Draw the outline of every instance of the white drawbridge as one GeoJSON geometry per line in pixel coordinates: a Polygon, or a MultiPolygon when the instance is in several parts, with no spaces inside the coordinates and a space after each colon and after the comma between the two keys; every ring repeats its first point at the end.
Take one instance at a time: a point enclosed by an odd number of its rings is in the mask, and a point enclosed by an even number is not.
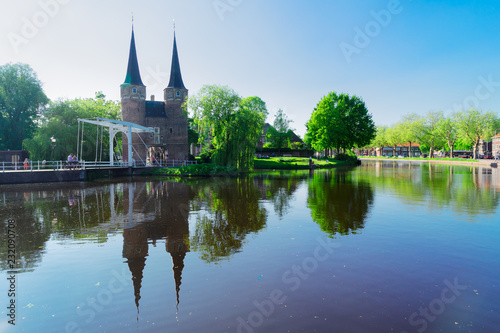
{"type": "MultiPolygon", "coordinates": [[[[99,117],[94,120],[86,119],[78,119],[78,124],[79,128],[78,135],[78,141],[77,154],[81,159],[82,153],[82,147],[84,124],[88,123],[100,126],[102,128],[107,127],[109,130],[109,146],[110,166],[114,166],[114,138],[117,133],[122,132],[126,134],[128,144],[127,146],[129,159],[128,162],[128,166],[133,166],[132,152],[132,133],[140,133],[147,132],[155,134],[155,128],[151,127],[146,127],[129,122],[122,121],[102,118],[99,117]],[[82,123],[81,128],[81,136],[80,133],[80,123],[82,123]]],[[[101,142],[102,140],[102,129],[101,131],[101,142]]],[[[96,141],[96,147],[98,144],[97,139],[96,141]]],[[[95,151],[97,152],[97,146],[95,151]]],[[[143,141],[144,145],[147,146],[143,141]]],[[[97,153],[96,157],[97,160],[97,153]]]]}

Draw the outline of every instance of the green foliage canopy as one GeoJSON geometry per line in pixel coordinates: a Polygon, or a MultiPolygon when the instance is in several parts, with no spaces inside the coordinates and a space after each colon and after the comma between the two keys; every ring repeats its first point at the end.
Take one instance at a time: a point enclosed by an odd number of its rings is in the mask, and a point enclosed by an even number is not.
{"type": "Polygon", "coordinates": [[[212,161],[219,165],[236,167],[242,170],[248,170],[252,168],[256,145],[261,134],[263,125],[267,115],[267,109],[265,103],[258,97],[241,98],[236,92],[227,86],[205,85],[198,94],[189,98],[187,104],[194,114],[194,121],[198,128],[199,139],[204,151],[213,150],[212,161]]]}
{"type": "Polygon", "coordinates": [[[307,138],[314,149],[320,151],[327,149],[336,149],[340,151],[350,150],[354,147],[362,147],[368,144],[375,137],[376,129],[371,114],[369,114],[364,102],[359,97],[346,94],[338,94],[331,91],[328,95],[321,99],[306,125],[307,129],[307,138]]]}
{"type": "Polygon", "coordinates": [[[484,112],[471,108],[467,110],[459,112],[456,116],[458,132],[459,137],[465,142],[467,142],[472,145],[473,151],[473,158],[477,158],[478,152],[478,148],[480,140],[489,141],[494,134],[496,119],[495,114],[491,112],[484,112]]]}
{"type": "Polygon", "coordinates": [[[271,143],[270,147],[274,148],[278,148],[278,152],[281,148],[285,148],[289,145],[289,141],[291,138],[293,129],[289,125],[294,121],[289,120],[287,116],[282,109],[279,109],[275,115],[273,126],[269,126],[267,132],[267,140],[271,143]]]}
{"type": "Polygon", "coordinates": [[[0,67],[0,150],[11,149],[21,149],[23,140],[27,138],[31,138],[37,127],[37,120],[41,111],[49,101],[42,88],[42,84],[38,79],[36,74],[30,66],[26,64],[7,64],[0,67]]]}
{"type": "MultiPolygon", "coordinates": [[[[85,119],[100,117],[110,119],[120,119],[120,104],[115,101],[106,100],[104,95],[99,92],[94,99],[90,98],[69,100],[60,100],[50,103],[40,119],[40,127],[37,129],[33,138],[24,140],[23,147],[29,151],[32,160],[65,160],[67,155],[71,153],[77,154],[78,128],[78,118],[85,119]],[[55,137],[57,141],[53,151],[50,137],[55,137]]],[[[80,160],[95,160],[96,156],[96,139],[100,143],[101,131],[99,129],[99,138],[96,138],[97,130],[97,125],[85,124],[84,129],[82,156],[78,156],[80,160]]],[[[109,132],[104,129],[102,143],[102,160],[109,160],[109,132]]],[[[121,143],[121,136],[117,134],[116,139],[121,143]]],[[[99,155],[101,148],[99,145],[99,155]]]]}
{"type": "Polygon", "coordinates": [[[409,142],[413,142],[420,143],[420,152],[429,152],[433,156],[432,151],[439,149],[450,151],[451,157],[454,150],[468,150],[473,149],[475,159],[477,156],[481,140],[488,142],[495,133],[495,130],[500,130],[500,120],[496,114],[492,112],[483,112],[472,108],[464,111],[455,112],[447,116],[440,111],[435,112],[430,110],[425,116],[421,116],[414,114],[410,114],[403,117],[401,121],[389,127],[381,126],[377,128],[377,134],[370,144],[373,147],[377,147],[392,146],[395,153],[397,146],[409,142]]]}

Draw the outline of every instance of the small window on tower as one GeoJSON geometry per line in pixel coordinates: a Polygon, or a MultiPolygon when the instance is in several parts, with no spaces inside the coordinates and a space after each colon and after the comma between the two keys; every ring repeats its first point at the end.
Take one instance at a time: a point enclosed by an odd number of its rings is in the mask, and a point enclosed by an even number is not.
{"type": "Polygon", "coordinates": [[[176,94],[178,96],[180,96],[180,91],[177,91],[176,94]]]}
{"type": "Polygon", "coordinates": [[[173,128],[170,128],[170,132],[172,135],[173,132],[173,128]]]}
{"type": "Polygon", "coordinates": [[[137,93],[137,89],[135,88],[133,88],[132,91],[134,94],[137,93]]]}

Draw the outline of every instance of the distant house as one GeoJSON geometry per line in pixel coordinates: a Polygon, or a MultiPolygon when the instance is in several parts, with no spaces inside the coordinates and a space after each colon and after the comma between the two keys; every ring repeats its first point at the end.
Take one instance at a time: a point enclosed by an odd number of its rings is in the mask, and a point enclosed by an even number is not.
{"type": "Polygon", "coordinates": [[[268,143],[267,139],[266,141],[267,131],[270,126],[272,126],[268,123],[265,123],[265,125],[263,127],[262,133],[260,137],[259,138],[257,145],[257,148],[263,148],[264,144],[268,143]]]}
{"type": "Polygon", "coordinates": [[[29,158],[29,154],[27,151],[21,150],[10,150],[6,151],[0,151],[0,163],[4,162],[10,164],[14,164],[23,162],[25,158],[29,158]]]}
{"type": "Polygon", "coordinates": [[[500,156],[500,133],[492,137],[492,144],[491,151],[494,156],[500,156]]]}
{"type": "MultiPolygon", "coordinates": [[[[409,153],[410,143],[406,143],[401,145],[396,146],[395,152],[395,156],[399,156],[408,157],[410,156],[409,153]]],[[[382,157],[393,157],[394,153],[394,149],[391,145],[391,147],[384,147],[381,149],[377,149],[377,156],[382,157]]],[[[420,145],[417,143],[412,143],[411,147],[411,157],[420,157],[421,153],[420,149],[420,145]]]]}
{"type": "MultiPolygon", "coordinates": [[[[263,130],[261,135],[257,144],[257,148],[263,148],[264,144],[268,143],[268,141],[266,139],[268,128],[273,126],[268,123],[265,123],[264,127],[263,125],[263,130]]],[[[291,132],[291,136],[290,143],[295,143],[297,142],[301,144],[304,144],[303,140],[298,137],[292,130],[291,132]]]]}
{"type": "Polygon", "coordinates": [[[492,152],[492,141],[487,142],[482,140],[479,141],[478,151],[478,155],[484,155],[491,154],[492,152]]]}

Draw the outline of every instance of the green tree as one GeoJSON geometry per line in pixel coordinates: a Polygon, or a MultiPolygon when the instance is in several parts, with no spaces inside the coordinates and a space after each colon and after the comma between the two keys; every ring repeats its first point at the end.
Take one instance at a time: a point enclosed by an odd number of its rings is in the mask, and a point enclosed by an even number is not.
{"type": "Polygon", "coordinates": [[[393,148],[393,155],[395,158],[396,154],[396,147],[400,145],[402,141],[401,132],[397,124],[386,129],[385,136],[387,144],[393,148]]]}
{"type": "Polygon", "coordinates": [[[440,147],[444,145],[444,141],[440,132],[440,123],[444,117],[442,112],[434,112],[430,111],[425,117],[421,118],[421,120],[416,122],[416,126],[418,129],[417,137],[420,144],[424,145],[429,147],[429,157],[433,159],[435,147],[440,147]]]}
{"type": "Polygon", "coordinates": [[[384,147],[388,146],[389,144],[387,138],[387,133],[388,127],[386,126],[378,126],[376,129],[376,134],[374,138],[372,139],[371,146],[377,148],[379,148],[382,154],[382,152],[384,147]]]}
{"type": "Polygon", "coordinates": [[[5,149],[21,149],[23,140],[27,138],[31,138],[36,129],[38,116],[45,106],[49,101],[42,88],[42,84],[38,79],[37,75],[29,65],[25,64],[7,64],[0,67],[0,150],[5,149]]]}
{"type": "Polygon", "coordinates": [[[291,138],[293,129],[289,125],[294,121],[289,120],[287,116],[282,109],[279,109],[275,115],[273,126],[269,126],[267,133],[267,140],[271,143],[271,147],[278,148],[278,153],[280,153],[281,148],[285,148],[288,147],[289,141],[291,138]]]}
{"type": "MultiPolygon", "coordinates": [[[[78,132],[78,118],[85,119],[100,117],[111,119],[120,119],[120,106],[118,102],[114,101],[106,100],[104,95],[98,91],[95,98],[67,100],[60,100],[50,103],[40,119],[40,127],[37,129],[33,138],[24,140],[23,145],[30,153],[32,160],[64,160],[69,153],[73,153],[77,154],[78,132]],[[57,140],[55,147],[52,148],[50,137],[55,137],[57,140]]],[[[82,156],[77,156],[82,160],[96,160],[96,142],[100,142],[101,138],[101,130],[99,130],[99,138],[96,138],[97,130],[97,125],[85,124],[82,151],[82,156]]],[[[109,160],[109,132],[105,130],[102,136],[102,160],[109,160]]],[[[101,158],[101,147],[99,144],[97,160],[101,158]]],[[[121,143],[121,137],[117,134],[116,139],[121,143]]]]}
{"type": "Polygon", "coordinates": [[[344,94],[339,94],[332,92],[320,100],[313,112],[310,119],[306,125],[309,140],[315,150],[321,151],[327,149],[335,149],[338,151],[350,150],[354,147],[362,147],[368,144],[374,137],[376,132],[376,128],[371,116],[361,98],[344,94]]]}
{"type": "Polygon", "coordinates": [[[267,109],[264,102],[260,98],[253,96],[255,97],[248,97],[241,100],[238,112],[235,113],[233,121],[230,124],[229,130],[231,134],[231,150],[235,152],[236,166],[242,170],[249,170],[253,168],[254,158],[258,141],[262,131],[267,114],[267,109]]]}
{"type": "Polygon", "coordinates": [[[457,121],[459,137],[464,141],[470,143],[473,149],[473,158],[477,159],[478,147],[480,140],[489,141],[494,134],[494,130],[496,119],[495,114],[491,112],[482,112],[472,108],[465,111],[457,112],[457,121]]]}
{"type": "Polygon", "coordinates": [[[194,123],[194,119],[192,118],[188,118],[188,143],[189,145],[193,144],[197,144],[199,140],[199,135],[197,131],[196,132],[196,127],[194,123]]]}
{"type": "Polygon", "coordinates": [[[217,164],[227,166],[233,166],[243,170],[250,169],[253,165],[253,158],[255,150],[267,113],[265,103],[258,97],[241,98],[235,91],[226,86],[205,85],[198,94],[189,98],[187,105],[193,111],[195,124],[197,125],[201,143],[205,152],[209,151],[213,148],[212,160],[217,164]]]}
{"type": "Polygon", "coordinates": [[[412,143],[418,142],[418,135],[421,122],[421,117],[416,114],[412,113],[404,116],[400,123],[398,123],[398,129],[400,132],[401,139],[401,143],[409,142],[409,157],[415,157],[412,154],[412,143]]]}
{"type": "Polygon", "coordinates": [[[450,158],[454,157],[453,156],[454,149],[458,139],[458,130],[456,124],[456,114],[452,114],[451,116],[441,118],[437,125],[437,132],[440,137],[445,141],[450,151],[450,158]]]}

